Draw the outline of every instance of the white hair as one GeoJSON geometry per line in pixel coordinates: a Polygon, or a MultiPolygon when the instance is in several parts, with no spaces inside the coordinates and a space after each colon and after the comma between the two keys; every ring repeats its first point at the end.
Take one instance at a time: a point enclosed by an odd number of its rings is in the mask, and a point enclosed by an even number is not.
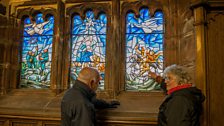
{"type": "Polygon", "coordinates": [[[171,74],[177,77],[177,80],[179,85],[188,83],[192,83],[192,79],[187,69],[187,68],[184,67],[179,65],[174,64],[172,65],[171,65],[165,68],[164,73],[164,75],[169,74],[171,74]]]}

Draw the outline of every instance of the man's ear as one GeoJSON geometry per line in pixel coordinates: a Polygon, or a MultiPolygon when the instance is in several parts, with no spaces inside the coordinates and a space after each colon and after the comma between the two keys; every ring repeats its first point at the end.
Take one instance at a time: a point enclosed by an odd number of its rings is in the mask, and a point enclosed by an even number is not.
{"type": "Polygon", "coordinates": [[[94,80],[91,80],[90,83],[90,88],[92,89],[94,86],[94,80]]]}

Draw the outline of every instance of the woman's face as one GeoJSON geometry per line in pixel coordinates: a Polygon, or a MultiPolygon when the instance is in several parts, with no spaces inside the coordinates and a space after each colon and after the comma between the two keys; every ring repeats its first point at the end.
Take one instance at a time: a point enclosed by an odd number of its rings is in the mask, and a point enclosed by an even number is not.
{"type": "Polygon", "coordinates": [[[177,86],[178,86],[177,77],[174,75],[170,73],[167,73],[165,76],[166,89],[169,90],[177,86]]]}

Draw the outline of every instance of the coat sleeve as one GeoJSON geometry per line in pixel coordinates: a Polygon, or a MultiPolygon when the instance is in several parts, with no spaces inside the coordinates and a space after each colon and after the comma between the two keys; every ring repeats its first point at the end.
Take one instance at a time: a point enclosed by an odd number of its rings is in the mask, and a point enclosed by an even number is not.
{"type": "Polygon", "coordinates": [[[71,110],[73,111],[72,114],[73,117],[72,118],[71,125],[74,126],[94,126],[96,125],[96,121],[95,112],[94,108],[92,104],[88,104],[82,103],[84,104],[74,107],[76,109],[71,110]]]}
{"type": "Polygon", "coordinates": [[[176,96],[176,97],[169,101],[168,105],[167,103],[167,107],[165,113],[165,114],[167,118],[167,126],[189,126],[191,125],[191,121],[190,112],[189,114],[191,107],[189,103],[186,98],[178,96],[176,96]]]}
{"type": "Polygon", "coordinates": [[[100,109],[109,108],[110,107],[110,103],[107,102],[101,99],[98,99],[95,97],[92,98],[92,103],[94,104],[95,108],[100,109]]]}
{"type": "Polygon", "coordinates": [[[162,79],[162,80],[160,84],[161,89],[166,93],[167,93],[166,85],[165,80],[166,79],[162,79]]]}

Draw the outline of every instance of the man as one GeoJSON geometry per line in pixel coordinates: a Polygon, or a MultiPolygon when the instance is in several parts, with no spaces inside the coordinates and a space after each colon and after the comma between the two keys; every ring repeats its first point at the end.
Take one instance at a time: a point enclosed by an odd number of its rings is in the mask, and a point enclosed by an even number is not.
{"type": "Polygon", "coordinates": [[[26,57],[27,62],[27,66],[28,68],[32,68],[33,64],[33,60],[32,51],[28,51],[26,57]]]}
{"type": "Polygon", "coordinates": [[[42,73],[45,69],[46,64],[49,60],[49,56],[48,49],[44,49],[42,53],[39,54],[39,57],[42,73]]]}
{"type": "Polygon", "coordinates": [[[97,90],[99,84],[100,78],[99,72],[93,68],[85,67],[80,72],[78,76],[77,80],[75,80],[73,87],[66,92],[62,100],[61,105],[61,114],[62,126],[97,126],[96,121],[95,108],[115,108],[117,104],[118,106],[119,104],[120,103],[116,101],[112,101],[111,103],[108,103],[102,100],[98,99],[96,99],[96,95],[95,91],[97,90]]]}

